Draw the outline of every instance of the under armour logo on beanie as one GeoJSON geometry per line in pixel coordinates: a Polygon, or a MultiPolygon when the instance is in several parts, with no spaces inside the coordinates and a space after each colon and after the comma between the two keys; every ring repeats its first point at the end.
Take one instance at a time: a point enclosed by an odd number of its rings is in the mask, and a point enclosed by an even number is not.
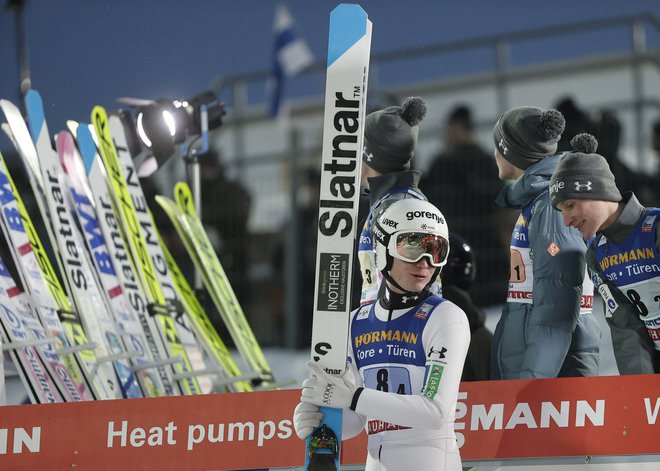
{"type": "Polygon", "coordinates": [[[582,182],[580,181],[575,181],[575,189],[574,187],[575,192],[590,192],[593,190],[593,186],[591,181],[582,182]]]}
{"type": "Polygon", "coordinates": [[[370,113],[366,118],[365,123],[364,146],[362,160],[370,167],[382,174],[410,169],[410,161],[413,157],[418,135],[418,123],[424,119],[427,110],[424,101],[418,97],[408,97],[401,106],[394,106],[370,113]]]}
{"type": "Polygon", "coordinates": [[[551,178],[549,189],[550,201],[555,210],[559,203],[571,199],[585,199],[621,202],[622,197],[616,185],[614,177],[605,158],[596,153],[598,143],[594,136],[586,133],[582,133],[575,136],[570,142],[575,151],[567,153],[561,158],[551,178]]]}
{"type": "Polygon", "coordinates": [[[550,155],[555,155],[557,148],[557,144],[565,127],[565,119],[559,111],[552,109],[544,110],[540,108],[526,106],[514,108],[506,112],[499,118],[494,127],[494,143],[501,156],[516,167],[525,170],[531,165],[550,155]]]}

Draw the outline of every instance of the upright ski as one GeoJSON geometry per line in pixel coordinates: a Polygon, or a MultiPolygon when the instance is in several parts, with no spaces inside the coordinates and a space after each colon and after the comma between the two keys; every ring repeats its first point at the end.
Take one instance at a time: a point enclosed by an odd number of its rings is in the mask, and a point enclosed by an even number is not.
{"type": "MultiPolygon", "coordinates": [[[[371,23],[360,6],[351,4],[340,4],[331,12],[330,19],[322,155],[315,290],[311,356],[330,374],[341,375],[346,368],[352,273],[357,222],[361,160],[363,141],[371,35],[371,23]]],[[[338,470],[340,466],[342,410],[322,407],[323,419],[320,427],[311,434],[307,441],[306,470],[338,470]]]]}

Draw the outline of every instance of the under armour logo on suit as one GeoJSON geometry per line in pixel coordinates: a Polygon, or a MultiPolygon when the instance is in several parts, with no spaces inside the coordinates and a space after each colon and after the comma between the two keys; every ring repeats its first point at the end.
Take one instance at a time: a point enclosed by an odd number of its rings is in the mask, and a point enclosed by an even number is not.
{"type": "Polygon", "coordinates": [[[498,145],[502,151],[502,155],[506,155],[508,151],[508,148],[505,143],[503,139],[504,138],[501,138],[498,145]]]}
{"type": "Polygon", "coordinates": [[[588,192],[592,191],[592,182],[590,181],[583,182],[575,181],[575,191],[578,192],[584,192],[582,191],[588,192]]]}
{"type": "Polygon", "coordinates": [[[431,360],[433,355],[437,355],[437,359],[441,359],[445,358],[445,354],[448,350],[444,347],[441,347],[441,350],[435,350],[432,345],[427,355],[427,357],[431,360]]]}

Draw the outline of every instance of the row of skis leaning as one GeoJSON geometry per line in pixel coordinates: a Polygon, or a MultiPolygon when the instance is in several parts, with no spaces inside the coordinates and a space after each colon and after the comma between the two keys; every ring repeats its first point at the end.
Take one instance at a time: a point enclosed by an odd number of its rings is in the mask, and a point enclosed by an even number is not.
{"type": "Polygon", "coordinates": [[[7,121],[1,126],[13,143],[24,166],[39,214],[29,214],[20,196],[30,189],[15,187],[4,158],[0,154],[0,223],[15,270],[7,270],[8,260],[0,260],[0,321],[3,348],[11,357],[32,403],[43,403],[198,394],[213,392],[245,392],[274,386],[274,378],[196,212],[189,186],[181,181],[175,186],[173,199],[157,195],[157,201],[169,216],[226,326],[246,367],[241,371],[159,235],[141,187],[127,142],[122,114],[108,113],[98,105],[91,113],[91,123],[67,122],[67,129],[57,133],[53,141],[48,129],[39,92],[31,90],[25,96],[26,119],[12,102],[0,99],[0,106],[7,121]]]}

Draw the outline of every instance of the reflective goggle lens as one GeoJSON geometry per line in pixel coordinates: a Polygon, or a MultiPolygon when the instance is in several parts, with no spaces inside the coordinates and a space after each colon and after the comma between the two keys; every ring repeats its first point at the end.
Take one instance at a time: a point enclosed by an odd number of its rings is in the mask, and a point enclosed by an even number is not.
{"type": "Polygon", "coordinates": [[[398,235],[396,239],[396,255],[399,259],[410,262],[418,262],[423,256],[427,255],[432,266],[440,266],[445,260],[448,250],[448,244],[447,240],[439,236],[430,234],[412,232],[414,233],[403,233],[398,235]]]}

